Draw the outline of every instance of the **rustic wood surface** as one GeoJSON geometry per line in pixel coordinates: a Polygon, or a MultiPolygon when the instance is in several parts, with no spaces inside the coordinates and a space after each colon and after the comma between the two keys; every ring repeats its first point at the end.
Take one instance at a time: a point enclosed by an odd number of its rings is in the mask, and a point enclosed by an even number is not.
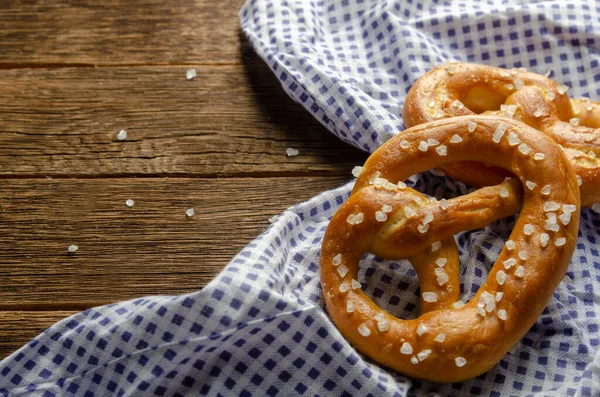
{"type": "Polygon", "coordinates": [[[366,154],[339,141],[285,94],[267,66],[252,53],[239,27],[238,13],[243,0],[205,0],[170,2],[154,0],[112,1],[108,4],[90,0],[11,0],[0,8],[0,233],[0,357],[4,357],[55,322],[80,310],[106,303],[150,294],[178,294],[201,289],[238,251],[269,226],[268,219],[293,205],[350,180],[350,168],[365,161],[366,154]],[[184,72],[194,66],[199,77],[186,81],[184,72]],[[119,143],[115,138],[120,129],[128,130],[128,140],[119,143]],[[300,150],[298,157],[287,157],[284,150],[290,146],[300,150]],[[74,256],[66,253],[70,243],[80,246],[74,256]],[[194,207],[196,215],[187,219],[185,209],[194,207]],[[136,202],[131,209],[123,203],[130,198],[136,202]]]}

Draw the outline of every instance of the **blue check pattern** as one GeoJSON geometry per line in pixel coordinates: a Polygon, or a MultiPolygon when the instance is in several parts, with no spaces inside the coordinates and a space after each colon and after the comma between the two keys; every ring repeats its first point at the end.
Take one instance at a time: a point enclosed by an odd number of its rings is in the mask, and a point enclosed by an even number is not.
{"type": "MultiPolygon", "coordinates": [[[[91,309],[57,323],[0,363],[0,396],[357,396],[598,396],[600,392],[600,295],[599,214],[583,209],[577,247],[567,274],[538,321],[525,336],[490,372],[461,383],[439,385],[407,378],[371,362],[353,349],[330,322],[321,295],[318,258],[320,244],[329,219],[350,193],[351,182],[285,211],[263,234],[241,251],[211,283],[199,292],[183,296],[153,296],[91,309]]],[[[337,137],[370,153],[403,128],[401,113],[405,95],[415,80],[430,68],[445,61],[467,61],[505,67],[526,67],[541,73],[551,70],[553,78],[572,87],[570,95],[600,98],[600,11],[595,2],[535,1],[300,0],[248,0],[240,12],[241,26],[256,50],[280,80],[284,90],[337,137]]],[[[417,317],[419,301],[416,274],[407,261],[385,261],[367,254],[361,263],[359,277],[367,294],[379,305],[400,318],[417,317]]],[[[463,300],[469,299],[481,285],[515,222],[514,216],[479,230],[457,234],[462,266],[461,291],[463,300]]],[[[437,198],[454,197],[467,192],[466,187],[432,171],[413,176],[408,185],[437,198]]]]}

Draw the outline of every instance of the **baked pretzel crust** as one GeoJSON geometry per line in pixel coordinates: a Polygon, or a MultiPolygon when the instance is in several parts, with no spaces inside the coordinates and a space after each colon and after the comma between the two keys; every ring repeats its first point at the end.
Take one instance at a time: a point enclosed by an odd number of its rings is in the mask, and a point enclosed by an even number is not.
{"type": "MultiPolygon", "coordinates": [[[[568,87],[560,85],[547,77],[517,69],[510,70],[482,65],[459,63],[452,63],[436,67],[421,77],[411,88],[407,96],[403,110],[403,119],[407,128],[419,124],[443,118],[477,114],[492,115],[513,118],[541,131],[561,146],[580,180],[582,206],[589,207],[600,201],[600,120],[600,104],[583,99],[571,100],[566,93],[568,87]]],[[[484,163],[457,163],[443,165],[442,169],[455,179],[474,186],[482,186],[500,183],[509,173],[498,167],[491,167],[484,163]]]]}
{"type": "Polygon", "coordinates": [[[576,176],[563,151],[551,139],[525,124],[508,119],[484,116],[465,116],[444,119],[415,126],[388,141],[368,158],[349,198],[334,215],[324,236],[320,260],[323,293],[329,315],[345,338],[358,350],[379,363],[412,377],[438,382],[456,382],[477,376],[493,367],[536,321],[565,274],[575,246],[579,221],[580,198],[576,176]],[[357,285],[359,262],[365,252],[372,252],[384,258],[410,258],[420,279],[422,316],[413,320],[398,319],[377,306],[357,285]],[[521,212],[510,238],[511,244],[503,248],[486,281],[470,301],[462,307],[456,305],[460,292],[458,251],[452,233],[513,213],[521,207],[521,212]],[[411,174],[458,161],[486,162],[509,171],[516,179],[443,203],[432,203],[419,193],[401,185],[411,174]],[[561,218],[557,228],[552,221],[552,231],[547,229],[550,212],[561,218]],[[506,131],[496,143],[498,129],[506,131]],[[433,214],[433,205],[445,208],[433,214]],[[569,213],[565,223],[560,209],[569,213]],[[514,145],[515,139],[528,147],[514,145]],[[549,238],[544,244],[543,233],[549,238]]]}

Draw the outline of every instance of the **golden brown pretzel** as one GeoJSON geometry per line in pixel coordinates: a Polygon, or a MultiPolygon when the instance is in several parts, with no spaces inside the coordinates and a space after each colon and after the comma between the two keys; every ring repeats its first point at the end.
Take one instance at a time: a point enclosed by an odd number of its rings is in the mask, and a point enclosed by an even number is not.
{"type": "Polygon", "coordinates": [[[455,382],[476,376],[490,369],[529,329],[541,313],[565,273],[574,248],[578,229],[580,201],[576,177],[563,151],[550,139],[527,125],[508,119],[484,116],[466,116],[440,120],[416,126],[391,139],[370,156],[357,180],[351,196],[334,215],[324,236],[320,260],[323,294],[329,314],[340,331],[359,351],[384,365],[410,376],[438,382],[455,382]],[[414,320],[401,320],[382,310],[363,293],[358,282],[358,264],[363,254],[368,251],[385,258],[410,258],[420,279],[422,315],[414,320]],[[485,282],[469,303],[459,308],[458,254],[452,233],[475,227],[518,210],[522,202],[522,208],[514,229],[485,282]],[[455,161],[485,161],[508,170],[519,178],[451,200],[432,202],[402,183],[409,175],[455,161]],[[508,134],[528,147],[527,153],[508,142],[508,134]]]}
{"type": "MultiPolygon", "coordinates": [[[[589,206],[600,201],[600,157],[600,121],[600,105],[586,100],[570,100],[566,94],[568,87],[560,85],[546,77],[520,69],[509,70],[482,65],[455,63],[434,68],[419,79],[408,93],[403,111],[403,119],[407,127],[442,118],[474,114],[498,115],[519,120],[545,133],[562,147],[581,183],[582,206],[589,206]]],[[[468,184],[480,186],[498,183],[508,175],[505,171],[482,164],[458,163],[441,167],[452,177],[468,184]]]]}

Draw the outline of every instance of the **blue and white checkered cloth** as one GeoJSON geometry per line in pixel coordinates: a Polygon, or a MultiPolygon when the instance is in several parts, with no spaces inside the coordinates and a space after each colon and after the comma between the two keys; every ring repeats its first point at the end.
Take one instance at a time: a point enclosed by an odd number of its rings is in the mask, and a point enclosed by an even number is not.
{"type": "MultiPolygon", "coordinates": [[[[318,396],[521,396],[600,396],[600,331],[600,257],[598,250],[600,215],[583,209],[577,247],[567,274],[534,327],[492,370],[472,380],[445,385],[413,380],[383,368],[358,354],[330,322],[320,293],[318,260],[321,240],[329,219],[350,193],[351,183],[287,210],[260,236],[250,244],[202,291],[184,296],[148,297],[92,309],[59,322],[0,363],[0,396],[200,396],[318,396]]],[[[569,94],[600,99],[600,9],[594,2],[535,1],[341,0],[249,0],[240,11],[241,25],[257,52],[275,72],[286,92],[342,140],[371,152],[402,128],[401,112],[405,95],[415,80],[432,67],[446,61],[465,61],[505,67],[527,67],[542,74],[551,69],[555,80],[573,87],[569,94]]],[[[385,261],[367,254],[358,274],[367,294],[381,306],[399,317],[414,318],[419,313],[416,274],[406,261],[385,261]]],[[[462,299],[468,300],[483,282],[514,222],[514,217],[494,223],[482,230],[457,234],[462,266],[462,299]]],[[[432,172],[413,176],[410,185],[429,195],[451,197],[467,192],[464,186],[432,172]]]]}

